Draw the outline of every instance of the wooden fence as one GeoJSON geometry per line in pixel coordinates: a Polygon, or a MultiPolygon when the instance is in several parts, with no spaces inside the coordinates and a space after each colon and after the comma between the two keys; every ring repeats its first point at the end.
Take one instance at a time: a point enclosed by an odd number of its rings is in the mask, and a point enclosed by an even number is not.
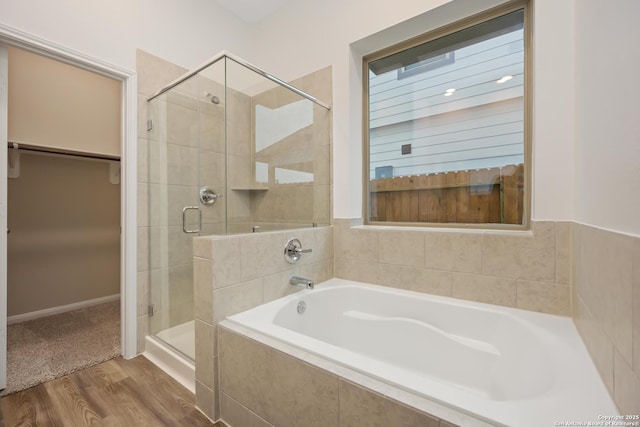
{"type": "Polygon", "coordinates": [[[496,168],[378,179],[370,180],[370,221],[399,222],[466,223],[489,223],[522,224],[524,195],[524,164],[496,168]]]}

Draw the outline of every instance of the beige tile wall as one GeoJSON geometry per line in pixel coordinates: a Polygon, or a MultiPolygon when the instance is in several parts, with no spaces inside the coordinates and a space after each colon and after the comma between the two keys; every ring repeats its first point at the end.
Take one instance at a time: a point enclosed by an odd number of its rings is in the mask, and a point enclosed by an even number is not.
{"type": "MultiPolygon", "coordinates": [[[[269,164],[269,176],[268,191],[257,191],[250,194],[252,225],[257,225],[266,230],[277,224],[296,224],[296,228],[313,224],[326,225],[330,223],[331,215],[330,195],[332,181],[330,163],[332,150],[331,141],[331,112],[320,106],[313,104],[313,123],[255,154],[253,160],[269,164]],[[313,183],[303,184],[276,184],[275,179],[275,167],[314,173],[313,183]]],[[[332,97],[332,67],[327,67],[291,82],[296,87],[311,94],[330,105],[332,97]]],[[[278,108],[303,98],[282,87],[277,87],[252,97],[250,111],[254,111],[257,104],[272,108],[278,108]]],[[[255,127],[252,133],[252,152],[255,151],[255,127]]]]}
{"type": "Polygon", "coordinates": [[[361,220],[335,219],[334,223],[336,248],[335,273],[338,277],[418,291],[566,316],[572,315],[585,344],[609,391],[623,414],[640,414],[640,238],[568,222],[533,222],[532,232],[505,233],[484,231],[394,230],[377,227],[360,227],[361,220]]]}
{"type": "Polygon", "coordinates": [[[355,384],[342,377],[272,348],[221,326],[219,332],[220,347],[219,373],[221,418],[232,427],[253,426],[257,427],[278,426],[322,427],[329,426],[359,427],[376,426],[454,427],[453,424],[405,405],[384,395],[355,384]]]}
{"type": "MultiPolygon", "coordinates": [[[[161,258],[161,247],[168,245],[168,231],[176,226],[174,218],[167,218],[166,211],[157,206],[161,203],[170,203],[167,199],[161,201],[161,195],[165,194],[169,180],[182,179],[182,172],[178,160],[181,154],[179,145],[169,150],[166,143],[167,136],[161,127],[154,133],[147,132],[148,105],[146,98],[167,83],[182,75],[187,70],[138,49],[136,53],[136,67],[138,78],[137,116],[138,130],[138,237],[137,323],[138,352],[144,351],[144,339],[150,332],[151,327],[148,312],[149,302],[160,306],[159,293],[150,291],[151,283],[158,284],[169,293],[169,260],[161,258]]],[[[173,277],[178,272],[173,268],[173,277]]],[[[183,146],[185,154],[189,148],[183,146]]],[[[185,241],[179,243],[184,246],[185,241]]]]}
{"type": "Polygon", "coordinates": [[[579,224],[573,224],[573,236],[574,258],[573,264],[574,286],[573,292],[574,304],[574,320],[604,382],[622,414],[640,414],[640,238],[626,235],[579,224]]]}
{"type": "Polygon", "coordinates": [[[245,190],[237,190],[241,188],[252,188],[253,172],[251,141],[252,129],[251,97],[240,92],[231,89],[227,92],[228,96],[227,102],[228,104],[226,134],[228,148],[227,163],[229,191],[227,193],[228,201],[228,228],[240,228],[243,233],[251,232],[252,222],[251,199],[255,193],[245,190]]]}
{"type": "Polygon", "coordinates": [[[359,220],[335,219],[336,258],[335,262],[336,276],[359,281],[470,300],[568,316],[571,312],[570,274],[568,270],[570,263],[571,226],[568,222],[534,222],[531,232],[508,232],[474,230],[446,231],[439,229],[419,229],[403,230],[380,227],[359,227],[359,220]]]}
{"type": "MultiPolygon", "coordinates": [[[[219,398],[218,379],[217,324],[227,316],[240,312],[299,290],[288,283],[290,276],[295,274],[310,278],[320,283],[334,276],[333,267],[334,247],[332,226],[314,228],[238,235],[201,237],[194,239],[194,271],[196,331],[197,352],[196,357],[196,396],[198,407],[214,420],[219,418],[219,406],[234,408],[234,402],[219,398]],[[311,248],[313,252],[303,255],[295,265],[285,262],[283,250],[290,237],[299,238],[304,248],[311,248]]],[[[248,393],[258,394],[266,391],[254,388],[254,381],[245,386],[248,393]]]]}
{"type": "MultiPolygon", "coordinates": [[[[198,191],[201,186],[207,186],[224,195],[225,183],[225,142],[224,125],[225,93],[223,85],[200,76],[182,83],[152,104],[147,103],[146,98],[164,85],[188,71],[182,68],[142,51],[137,51],[137,62],[139,89],[138,103],[139,141],[138,177],[139,183],[138,208],[139,234],[138,350],[142,352],[144,336],[193,319],[194,306],[193,289],[192,242],[193,236],[182,231],[182,208],[191,205],[202,206],[202,233],[225,233],[225,203],[218,203],[208,207],[198,203],[198,191]],[[149,133],[145,127],[148,116],[154,119],[154,129],[149,133]],[[206,93],[217,95],[222,101],[218,104],[211,103],[206,93]],[[154,304],[155,313],[153,317],[146,316],[148,303],[154,304]]],[[[191,211],[187,225],[196,226],[197,215],[191,211]]],[[[248,135],[245,142],[249,146],[248,135]]]]}
{"type": "MultiPolygon", "coordinates": [[[[228,210],[223,202],[202,209],[202,234],[225,234],[228,213],[230,233],[249,232],[256,223],[265,231],[276,228],[299,228],[301,223],[329,224],[330,206],[330,128],[318,126],[320,118],[327,124],[328,112],[314,111],[317,119],[304,141],[311,147],[312,163],[317,180],[305,200],[297,187],[290,190],[275,189],[261,209],[257,203],[266,199],[253,191],[225,191],[225,148],[228,152],[227,161],[229,187],[251,187],[253,171],[251,141],[251,97],[233,90],[224,91],[222,85],[201,76],[185,82],[167,94],[164,101],[152,104],[151,116],[157,118],[153,132],[147,132],[146,124],[149,113],[146,98],[167,83],[184,74],[187,70],[140,50],[137,54],[138,90],[138,248],[138,351],[144,351],[144,337],[150,333],[190,320],[194,309],[193,296],[192,237],[182,232],[182,207],[196,204],[199,185],[212,187],[227,198],[228,210]],[[207,92],[217,95],[221,101],[217,106],[203,95],[207,92]],[[225,107],[229,110],[226,134],[223,125],[225,107]],[[148,304],[154,305],[156,315],[148,317],[148,304]],[[260,221],[253,217],[252,208],[269,215],[258,214],[260,221]]],[[[329,68],[300,79],[297,83],[328,101],[331,97],[331,72],[329,68]]]]}

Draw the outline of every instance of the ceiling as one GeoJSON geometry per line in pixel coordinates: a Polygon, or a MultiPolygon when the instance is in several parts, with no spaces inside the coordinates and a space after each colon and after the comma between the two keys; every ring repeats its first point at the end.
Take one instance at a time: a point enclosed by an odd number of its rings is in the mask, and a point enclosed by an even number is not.
{"type": "Polygon", "coordinates": [[[257,23],[270,16],[291,0],[217,0],[220,5],[227,9],[244,21],[251,24],[257,23]]]}

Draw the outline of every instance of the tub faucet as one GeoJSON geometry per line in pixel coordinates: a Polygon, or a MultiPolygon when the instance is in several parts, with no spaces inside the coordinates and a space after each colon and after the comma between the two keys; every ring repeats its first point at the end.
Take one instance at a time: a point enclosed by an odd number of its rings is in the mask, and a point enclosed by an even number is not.
{"type": "Polygon", "coordinates": [[[314,287],[314,281],[309,279],[294,275],[295,276],[291,276],[289,283],[295,286],[299,286],[303,287],[307,289],[313,289],[314,287]]]}

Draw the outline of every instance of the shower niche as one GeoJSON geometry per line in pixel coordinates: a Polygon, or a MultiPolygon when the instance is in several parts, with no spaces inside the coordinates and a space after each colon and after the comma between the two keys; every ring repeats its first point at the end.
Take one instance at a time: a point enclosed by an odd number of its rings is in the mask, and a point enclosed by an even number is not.
{"type": "Polygon", "coordinates": [[[291,85],[238,58],[223,52],[196,69],[159,90],[147,99],[147,136],[149,143],[148,173],[149,191],[148,195],[149,235],[150,333],[192,360],[196,357],[193,339],[194,318],[192,249],[194,236],[236,234],[330,225],[330,111],[328,106],[304,91],[326,90],[324,82],[331,69],[320,70],[321,76],[308,75],[291,85]]]}

